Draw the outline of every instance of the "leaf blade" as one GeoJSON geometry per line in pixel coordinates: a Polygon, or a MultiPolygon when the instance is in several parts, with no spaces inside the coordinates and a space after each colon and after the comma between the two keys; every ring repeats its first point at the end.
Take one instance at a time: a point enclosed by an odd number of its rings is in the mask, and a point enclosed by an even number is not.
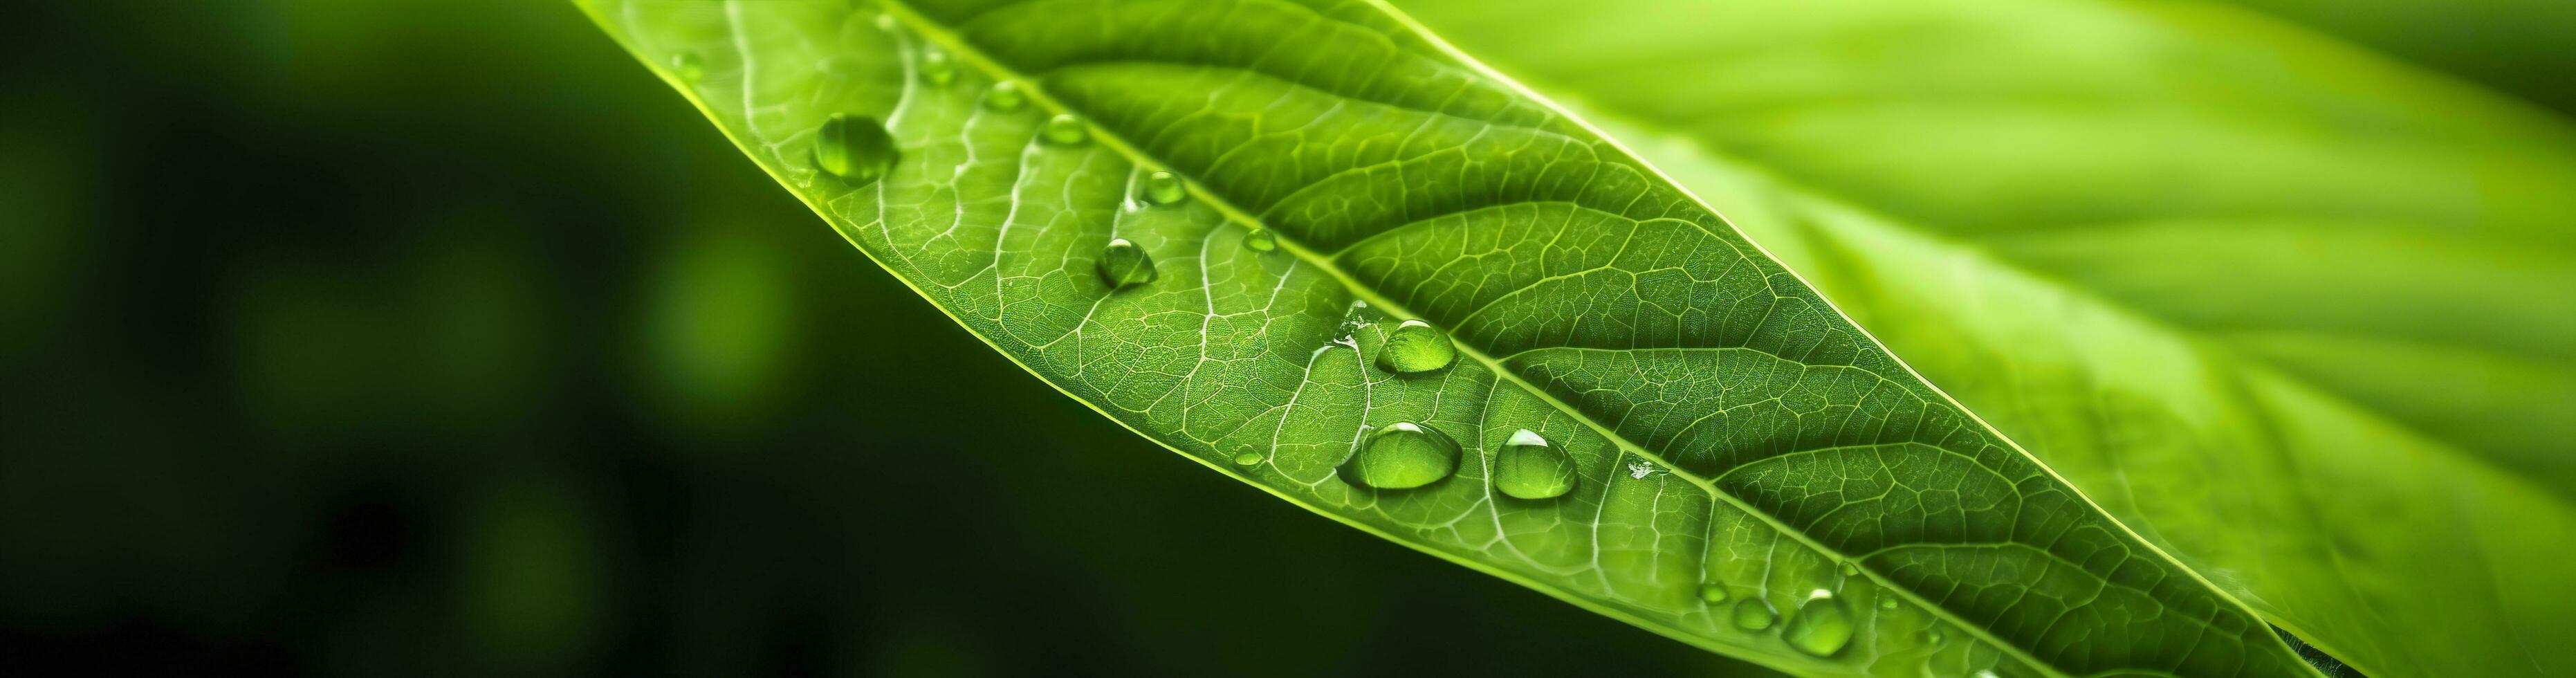
{"type": "Polygon", "coordinates": [[[1678,638],[1785,669],[1817,674],[1998,670],[2013,674],[2139,670],[2280,676],[2305,669],[2246,612],[2146,546],[1910,372],[1702,206],[1579,124],[1420,36],[1375,6],[1347,2],[923,4],[894,7],[891,31],[836,4],[599,2],[583,6],[650,64],[694,53],[702,80],[673,79],[749,153],[857,246],[1035,375],[1151,439],[1324,514],[1678,638]],[[1400,419],[1456,431],[1476,459],[1446,484],[1400,493],[1351,487],[1332,472],[1368,429],[1400,419]],[[1738,632],[1698,596],[1705,578],[1788,613],[1811,591],[1831,586],[1864,619],[1859,647],[1826,659],[1787,650],[1771,634],[1738,632]],[[843,109],[882,116],[905,152],[892,173],[871,185],[843,187],[797,163],[806,128],[843,109]],[[1577,495],[1549,505],[1506,504],[1482,486],[1485,456],[1521,427],[1562,442],[1583,469],[1577,495]],[[1385,341],[1381,310],[1451,326],[1467,360],[1427,380],[1377,374],[1363,356],[1385,341]],[[993,77],[1027,83],[1033,109],[1082,111],[1108,132],[1081,146],[1039,143],[1038,114],[983,115],[972,89],[993,77]],[[1700,398],[1684,410],[1736,425],[1684,426],[1593,390],[1659,370],[1699,376],[1672,396],[1700,398]],[[1159,282],[1118,291],[1089,276],[1098,246],[1114,235],[1144,246],[1163,267],[1159,282]],[[1969,490],[1928,486],[1931,508],[1885,500],[1803,490],[1804,479],[1921,494],[1899,482],[1975,482],[1969,490]],[[1196,179],[1191,200],[1152,208],[1134,204],[1136,176],[1164,167],[1196,179]],[[1442,271],[1513,237],[1515,266],[1487,267],[1485,285],[1442,271]],[[1755,411],[1735,415],[1709,404],[1717,373],[1738,374],[1755,411]],[[1600,325],[1564,311],[1569,298],[1625,309],[1636,325],[1600,325]],[[1279,232],[1284,257],[1261,257],[1239,247],[1251,224],[1279,232]],[[1566,258],[1595,260],[1631,288],[1581,278],[1566,258]],[[966,68],[931,77],[923,39],[966,68]],[[1864,516],[1910,515],[1911,531],[1868,529],[1864,516]],[[1835,573],[1844,554],[1858,555],[1866,577],[1835,573]],[[1917,633],[1938,624],[1954,642],[1925,644],[1917,633]],[[1245,471],[1228,462],[1249,447],[1262,459],[1245,471]],[[1595,247],[1548,250],[1567,238],[1596,240],[1595,247]],[[2036,532],[2017,532],[2025,502],[2036,532]],[[2154,612],[2190,608],[2208,621],[2154,612]]]}

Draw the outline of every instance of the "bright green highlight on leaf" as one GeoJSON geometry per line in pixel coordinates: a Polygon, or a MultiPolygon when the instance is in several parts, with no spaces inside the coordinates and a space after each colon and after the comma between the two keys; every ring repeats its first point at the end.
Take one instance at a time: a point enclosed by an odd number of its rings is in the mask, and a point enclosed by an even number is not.
{"type": "Polygon", "coordinates": [[[1707,207],[1581,123],[1458,55],[1376,3],[1323,0],[964,0],[891,4],[589,0],[581,5],[649,65],[685,50],[707,55],[708,75],[694,84],[671,78],[733,140],[858,248],[1032,373],[1144,436],[1323,515],[1686,642],[1804,675],[2308,675],[2311,671],[2252,613],[2124,527],[1915,374],[1707,207]],[[824,179],[786,154],[835,113],[881,119],[901,152],[892,172],[864,187],[824,179]],[[1576,469],[1573,489],[1549,501],[1503,501],[1486,475],[1515,431],[1544,432],[1576,469]],[[1915,605],[1850,610],[1846,645],[1821,657],[1781,638],[1773,616],[1824,587],[1859,600],[1899,597],[1915,605]],[[1360,485],[1342,471],[1400,423],[1453,440],[1450,469],[1407,461],[1360,485]],[[1386,368],[1400,319],[1417,319],[1451,344],[1445,368],[1401,375],[1386,368]],[[1154,170],[1185,180],[1190,199],[1136,210],[1136,181],[1154,170]],[[1007,111],[983,104],[994,82],[1022,82],[1025,107],[1007,111]],[[955,81],[933,87],[919,71],[927,48],[953,60],[955,81]],[[1726,582],[1742,595],[1732,607],[1702,600],[1702,582],[1726,582]],[[1260,464],[1231,464],[1243,448],[1267,450],[1260,464]],[[1921,642],[1936,627],[1950,642],[1921,642]]]}

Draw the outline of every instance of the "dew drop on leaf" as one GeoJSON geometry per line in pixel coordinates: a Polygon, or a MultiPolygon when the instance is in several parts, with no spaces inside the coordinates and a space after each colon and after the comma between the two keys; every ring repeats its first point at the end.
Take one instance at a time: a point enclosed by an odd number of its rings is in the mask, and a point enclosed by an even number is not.
{"type": "Polygon", "coordinates": [[[1937,628],[1928,628],[1923,631],[1921,635],[1924,644],[1931,645],[1938,645],[1944,642],[1945,638],[1944,632],[1937,628]]]}
{"type": "Polygon", "coordinates": [[[1005,112],[1016,111],[1024,105],[1026,96],[1017,83],[1007,80],[997,82],[989,88],[982,100],[985,107],[991,110],[1005,112]]]}
{"type": "Polygon", "coordinates": [[[935,85],[944,85],[954,80],[956,72],[952,58],[944,51],[934,48],[924,49],[919,63],[920,73],[924,80],[935,85]]]}
{"type": "Polygon", "coordinates": [[[672,72],[684,82],[695,82],[701,79],[704,74],[703,60],[697,53],[684,51],[673,56],[671,62],[672,72]]]}
{"type": "Polygon", "coordinates": [[[1248,449],[1236,453],[1232,459],[1233,463],[1239,466],[1253,466],[1258,464],[1262,461],[1262,457],[1258,452],[1248,449]]]}
{"type": "Polygon", "coordinates": [[[1059,145],[1074,145],[1084,143],[1088,138],[1088,132],[1082,120],[1075,115],[1067,113],[1054,116],[1046,122],[1041,132],[1041,136],[1046,142],[1059,145]]]}
{"type": "Polygon", "coordinates": [[[1728,597],[1728,591],[1723,584],[1711,582],[1702,584],[1698,591],[1699,598],[1704,602],[1713,604],[1724,602],[1728,597]]]}
{"type": "Polygon", "coordinates": [[[1458,353],[1446,333],[1417,318],[1403,321],[1389,336],[1380,354],[1380,364],[1387,370],[1401,374],[1423,373],[1446,368],[1455,361],[1458,353]]]}
{"type": "Polygon", "coordinates": [[[1182,180],[1172,172],[1158,170],[1149,174],[1141,191],[1144,199],[1150,203],[1158,205],[1166,205],[1184,201],[1187,197],[1186,188],[1182,180]]]}
{"type": "Polygon", "coordinates": [[[1901,604],[1892,596],[1884,596],[1879,599],[1878,606],[1882,609],[1889,610],[1893,610],[1898,608],[1901,604]]]}
{"type": "Polygon", "coordinates": [[[863,115],[833,114],[817,129],[812,154],[814,164],[817,169],[841,178],[853,185],[866,185],[883,177],[897,160],[898,154],[890,134],[876,119],[863,115]]]}
{"type": "Polygon", "coordinates": [[[1113,290],[1154,281],[1159,276],[1150,256],[1139,246],[1123,238],[1114,238],[1107,244],[1099,261],[1098,269],[1104,280],[1113,290]]]}
{"type": "Polygon", "coordinates": [[[1840,571],[1843,576],[1848,577],[1856,576],[1860,573],[1856,562],[1846,561],[1840,564],[1840,571]]]}
{"type": "Polygon", "coordinates": [[[1839,598],[1826,591],[1819,590],[1798,607],[1782,630],[1783,639],[1793,647],[1808,654],[1820,657],[1832,656],[1842,650],[1854,635],[1855,629],[1852,615],[1839,598]]]}
{"type": "Polygon", "coordinates": [[[1269,229],[1257,228],[1246,235],[1243,240],[1243,245],[1248,249],[1258,252],[1269,252],[1275,250],[1277,246],[1276,236],[1269,229]]]}
{"type": "MultiPolygon", "coordinates": [[[[1494,482],[1496,488],[1508,496],[1521,499],[1549,499],[1564,495],[1572,489],[1576,480],[1575,464],[1570,456],[1533,431],[1522,429],[1514,433],[1503,446],[1495,461],[1494,482]]],[[[1723,597],[1722,587],[1718,594],[1723,597]]]]}
{"type": "Polygon", "coordinates": [[[1459,462],[1460,450],[1455,441],[1437,430],[1410,422],[1392,424],[1372,434],[1364,441],[1360,450],[1346,465],[1349,476],[1361,485],[1383,489],[1408,489],[1428,485],[1453,475],[1459,462]]]}
{"type": "Polygon", "coordinates": [[[1768,629],[1775,622],[1776,614],[1769,604],[1760,597],[1740,600],[1732,609],[1732,622],[1739,629],[1747,631],[1758,631],[1768,629]]]}

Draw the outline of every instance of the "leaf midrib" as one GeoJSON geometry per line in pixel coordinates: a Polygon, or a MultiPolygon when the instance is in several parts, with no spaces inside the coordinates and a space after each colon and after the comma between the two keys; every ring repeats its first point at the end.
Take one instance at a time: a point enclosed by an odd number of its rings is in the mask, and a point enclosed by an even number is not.
{"type": "MultiPolygon", "coordinates": [[[[1480,363],[1501,379],[1528,393],[1610,441],[1625,453],[1633,454],[1663,466],[1665,470],[1754,517],[1809,548],[1838,562],[1853,564],[1879,588],[1903,598],[1924,611],[2028,665],[2058,676],[2068,676],[2054,665],[2031,656],[2025,648],[1993,635],[1988,628],[1964,619],[1879,575],[1873,568],[1780,521],[1776,516],[1748,503],[1640,445],[1526,379],[1476,346],[1456,341],[1457,350],[1464,356],[1480,363]]],[[[963,39],[943,23],[930,19],[900,0],[880,0],[890,15],[927,40],[938,43],[953,59],[997,79],[1020,83],[1030,100],[1046,107],[1078,113],[1082,110],[1051,95],[1037,78],[1028,77],[990,57],[980,46],[963,39]]],[[[1330,257],[1310,249],[1274,229],[1267,229],[1263,220],[1234,205],[1230,200],[1207,190],[1202,182],[1186,181],[1186,191],[1239,227],[1270,230],[1280,249],[1335,279],[1343,288],[1361,300],[1401,317],[1421,317],[1359,282],[1335,265],[1330,257]]],[[[1369,2],[1463,65],[1537,103],[1626,153],[1627,148],[1546,98],[1461,53],[1409,17],[1377,0],[1369,2]]],[[[1093,141],[1122,154],[1137,165],[1188,175],[1142,151],[1114,132],[1089,123],[1089,116],[1084,116],[1093,141]]],[[[2117,520],[2108,520],[2133,539],[2233,605],[2244,605],[2117,520]]],[[[2080,498],[2088,508],[2107,517],[2109,513],[2061,476],[1998,432],[1997,437],[2080,498]]],[[[1947,404],[1992,432],[1994,428],[1909,367],[1906,373],[1939,394],[1947,404]]],[[[1653,173],[1656,179],[1688,196],[1695,205],[1716,215],[1716,209],[1650,165],[1639,163],[1641,168],[1653,173]]],[[[1765,257],[1772,256],[1749,238],[1741,238],[1765,257]]],[[[1873,344],[1885,351],[1884,344],[1854,324],[1873,344]]],[[[1551,586],[1530,586],[1564,599],[1551,586]]],[[[912,78],[912,63],[906,58],[907,82],[912,78]]],[[[1835,306],[1833,312],[1847,320],[1849,316],[1835,306]]],[[[2153,672],[2142,675],[2171,675],[2165,672],[2153,672]]],[[[1706,226],[1692,223],[1694,227],[1706,231],[1706,226]]],[[[1654,629],[1661,624],[1643,624],[1654,629]]]]}

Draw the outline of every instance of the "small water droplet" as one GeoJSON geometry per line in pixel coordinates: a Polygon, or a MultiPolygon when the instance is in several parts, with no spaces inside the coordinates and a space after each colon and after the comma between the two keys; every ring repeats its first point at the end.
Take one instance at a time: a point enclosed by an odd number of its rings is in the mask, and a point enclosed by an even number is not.
{"type": "Polygon", "coordinates": [[[1931,645],[1938,645],[1943,643],[1945,639],[1945,633],[1938,627],[1926,628],[1921,634],[1921,638],[1924,644],[1931,645]]]}
{"type": "Polygon", "coordinates": [[[1088,138],[1088,131],[1084,122],[1078,117],[1069,113],[1055,115],[1047,121],[1041,131],[1041,138],[1050,143],[1060,145],[1074,145],[1084,143],[1088,138]]]}
{"type": "Polygon", "coordinates": [[[1982,669],[1972,675],[1972,678],[2000,678],[1998,674],[1991,669],[1982,669]]]}
{"type": "Polygon", "coordinates": [[[1765,600],[1757,597],[1740,600],[1732,609],[1732,621],[1736,628],[1747,631],[1758,631],[1768,629],[1776,619],[1776,613],[1765,600]]]}
{"type": "Polygon", "coordinates": [[[897,25],[896,20],[890,13],[879,13],[874,18],[873,23],[877,28],[885,30],[894,30],[897,25]]]}
{"type": "Polygon", "coordinates": [[[944,85],[954,80],[956,73],[954,63],[948,54],[936,48],[926,48],[922,53],[919,63],[920,73],[924,80],[935,85],[944,85]]]}
{"type": "Polygon", "coordinates": [[[1106,246],[1098,265],[1099,272],[1113,290],[1154,281],[1159,276],[1150,257],[1140,246],[1122,238],[1114,238],[1106,246]]]}
{"type": "Polygon", "coordinates": [[[1256,228],[1244,237],[1243,243],[1246,248],[1258,252],[1269,252],[1276,249],[1277,245],[1276,237],[1270,230],[1263,228],[1256,228]]]}
{"type": "Polygon", "coordinates": [[[1549,499],[1564,495],[1574,487],[1576,480],[1576,467],[1570,456],[1533,431],[1522,429],[1515,432],[1503,446],[1495,459],[1494,486],[1506,495],[1521,499],[1549,499]]]}
{"type": "Polygon", "coordinates": [[[1848,577],[1857,576],[1859,573],[1859,568],[1856,562],[1850,561],[1845,561],[1840,564],[1840,571],[1843,576],[1848,577]]]}
{"type": "Polygon", "coordinates": [[[852,185],[865,185],[884,177],[899,157],[890,134],[876,119],[867,116],[836,113],[832,115],[817,129],[811,158],[817,169],[841,178],[852,185]]]}
{"type": "Polygon", "coordinates": [[[1712,604],[1724,602],[1729,596],[1727,588],[1722,584],[1712,582],[1701,585],[1698,592],[1699,597],[1703,602],[1712,604]]]}
{"type": "Polygon", "coordinates": [[[1881,609],[1890,610],[1896,609],[1900,606],[1900,602],[1896,598],[1890,595],[1880,597],[1878,605],[1881,609]]]}
{"type": "Polygon", "coordinates": [[[1782,636],[1787,643],[1803,652],[1820,657],[1832,656],[1842,650],[1854,635],[1855,628],[1851,614],[1839,599],[1829,592],[1819,590],[1799,606],[1783,629],[1782,636]]]}
{"type": "Polygon", "coordinates": [[[1171,172],[1157,170],[1148,175],[1141,191],[1143,197],[1147,202],[1158,205],[1166,205],[1184,201],[1187,197],[1186,185],[1178,176],[1171,172]]]}
{"type": "Polygon", "coordinates": [[[1368,436],[1360,450],[1345,467],[1358,484],[1381,489],[1406,489],[1424,486],[1446,478],[1454,473],[1460,458],[1460,449],[1455,441],[1437,430],[1410,422],[1391,424],[1368,436]]]}
{"type": "Polygon", "coordinates": [[[702,59],[697,53],[684,51],[673,56],[671,62],[671,68],[674,74],[685,82],[695,82],[703,78],[704,72],[702,59]]]}
{"type": "Polygon", "coordinates": [[[1446,333],[1421,320],[1410,319],[1402,322],[1388,337],[1380,353],[1380,363],[1383,368],[1401,374],[1412,374],[1440,370],[1452,364],[1457,356],[1457,351],[1446,333]]]}
{"type": "Polygon", "coordinates": [[[982,100],[983,104],[989,109],[1003,112],[1016,111],[1024,105],[1026,96],[1018,84],[1012,81],[1005,80],[994,83],[988,90],[982,100]]]}
{"type": "Polygon", "coordinates": [[[1232,459],[1233,463],[1239,466],[1253,466],[1262,462],[1262,456],[1257,452],[1251,449],[1247,449],[1237,453],[1232,459]]]}

